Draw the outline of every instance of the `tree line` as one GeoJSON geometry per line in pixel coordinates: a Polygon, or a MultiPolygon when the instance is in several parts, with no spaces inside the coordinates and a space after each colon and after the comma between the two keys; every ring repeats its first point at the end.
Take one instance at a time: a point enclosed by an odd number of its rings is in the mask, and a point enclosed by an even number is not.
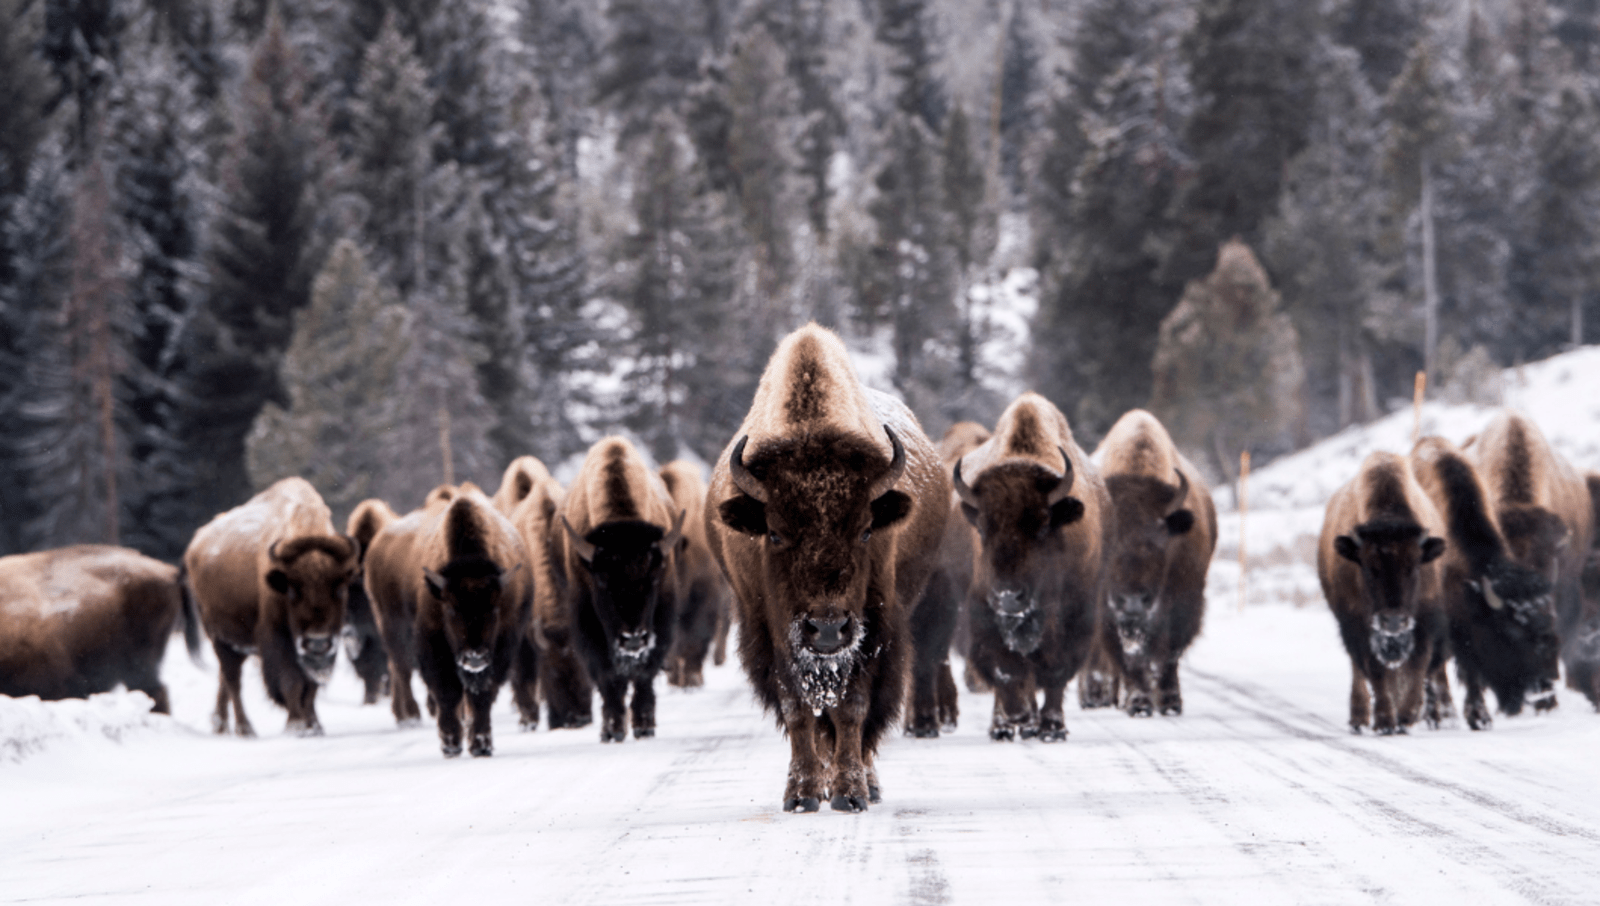
{"type": "Polygon", "coordinates": [[[1600,11],[1580,0],[661,0],[0,0],[0,553],[109,540],[174,559],[198,525],[284,474],[307,475],[339,514],[369,495],[409,508],[440,480],[492,482],[514,455],[567,460],[604,432],[628,429],[659,459],[714,456],[737,424],[777,338],[810,319],[837,329],[936,435],[958,419],[991,422],[1017,389],[1033,386],[1057,402],[1089,445],[1127,408],[1149,406],[1222,478],[1238,448],[1270,455],[1383,413],[1424,368],[1439,388],[1479,387],[1483,372],[1592,339],[1600,191],[1600,11]],[[1027,267],[1035,310],[1020,332],[1010,290],[1027,267]]]}

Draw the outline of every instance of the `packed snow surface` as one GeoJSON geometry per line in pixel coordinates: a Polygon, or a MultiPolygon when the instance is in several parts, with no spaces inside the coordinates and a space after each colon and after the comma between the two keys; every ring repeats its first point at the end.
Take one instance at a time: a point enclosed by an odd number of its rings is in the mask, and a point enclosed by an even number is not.
{"type": "MultiPolygon", "coordinates": [[[[145,696],[120,691],[77,702],[0,699],[0,902],[349,904],[354,903],[1099,903],[1595,903],[1600,896],[1600,716],[1568,689],[1553,714],[1500,717],[1486,733],[1455,726],[1384,739],[1348,732],[1349,666],[1310,565],[1322,502],[1372,448],[1407,449],[1412,419],[1408,411],[1264,468],[1248,519],[1248,591],[1240,598],[1238,513],[1225,511],[1205,630],[1185,661],[1183,717],[1134,719],[1117,712],[1068,710],[1068,743],[992,743],[986,735],[991,696],[962,692],[960,729],[933,741],[889,737],[877,760],[885,801],[863,814],[781,812],[788,747],[733,663],[706,671],[707,687],[686,693],[659,682],[658,737],[602,746],[597,728],[519,733],[507,694],[495,706],[495,757],[443,759],[433,727],[397,729],[386,704],[363,707],[357,678],[343,665],[317,702],[327,736],[305,740],[280,731],[285,714],[267,702],[253,658],[245,676],[246,705],[263,738],[244,740],[209,733],[216,675],[191,664],[175,638],[164,664],[175,716],[148,715],[145,696]]],[[[1600,354],[1586,350],[1523,370],[1527,388],[1549,379],[1559,404],[1508,386],[1507,399],[1532,414],[1557,446],[1584,468],[1600,467],[1600,354]]],[[[1461,440],[1488,420],[1489,409],[1428,407],[1424,428],[1461,440]]]]}

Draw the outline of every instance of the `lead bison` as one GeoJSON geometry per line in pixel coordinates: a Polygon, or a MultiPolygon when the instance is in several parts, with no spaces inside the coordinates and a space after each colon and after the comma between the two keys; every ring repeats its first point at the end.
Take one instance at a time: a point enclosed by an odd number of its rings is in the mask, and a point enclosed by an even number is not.
{"type": "Polygon", "coordinates": [[[386,526],[374,540],[368,557],[367,580],[391,664],[395,715],[404,724],[420,717],[410,690],[410,672],[414,666],[429,691],[430,710],[437,716],[441,750],[447,758],[460,755],[463,741],[462,704],[470,723],[468,746],[473,757],[493,755],[491,709],[500,687],[506,680],[530,618],[533,592],[527,553],[514,526],[479,489],[469,483],[459,486],[450,500],[435,499],[431,504],[386,526]]]}
{"type": "Polygon", "coordinates": [[[998,421],[992,438],[956,463],[954,485],[961,498],[963,516],[979,531],[980,549],[968,604],[972,636],[970,655],[977,671],[996,690],[990,737],[995,740],[1036,737],[1047,742],[1066,740],[1063,704],[1064,687],[1083,666],[1095,642],[1102,615],[1111,502],[1097,469],[1075,442],[1065,417],[1053,404],[1035,393],[1025,393],[1010,405],[998,421]],[[1045,692],[1042,710],[1035,699],[1035,690],[1045,692]]]}
{"type": "Polygon", "coordinates": [[[177,568],[125,548],[101,545],[82,545],[0,558],[0,696],[37,696],[46,700],[83,697],[110,690],[119,684],[150,696],[154,713],[171,713],[168,693],[160,678],[160,665],[175,624],[181,619],[190,656],[198,662],[201,640],[199,621],[192,601],[182,591],[177,568]]]}
{"type": "Polygon", "coordinates": [[[563,527],[561,564],[566,584],[565,593],[574,646],[602,699],[601,742],[622,742],[628,731],[627,691],[632,685],[632,727],[635,738],[653,737],[656,727],[654,681],[671,647],[679,595],[676,561],[685,512],[675,507],[664,486],[631,443],[621,437],[608,437],[592,446],[569,490],[559,518],[563,527]]]}
{"type": "Polygon", "coordinates": [[[1318,549],[1318,574],[1327,602],[1337,621],[1352,667],[1349,726],[1358,733],[1369,724],[1380,735],[1403,733],[1422,716],[1436,729],[1451,710],[1449,689],[1443,666],[1449,655],[1448,622],[1442,599],[1440,557],[1446,549],[1444,522],[1413,476],[1406,458],[1377,451],[1366,458],[1355,478],[1335,492],[1328,504],[1318,549]]]}
{"type": "Polygon", "coordinates": [[[1561,635],[1569,683],[1594,698],[1593,682],[1582,663],[1593,660],[1592,645],[1583,643],[1586,604],[1582,577],[1594,533],[1594,514],[1584,476],[1551,447],[1536,425],[1520,413],[1501,411],[1479,435],[1469,451],[1485,484],[1488,498],[1514,562],[1549,577],[1554,587],[1557,631],[1561,635]]]}
{"type": "MultiPolygon", "coordinates": [[[[977,539],[973,528],[959,514],[961,500],[953,491],[949,496],[948,515],[934,567],[910,617],[913,650],[910,691],[907,698],[905,734],[919,738],[937,738],[942,730],[954,730],[959,717],[958,694],[949,663],[949,651],[961,627],[962,609],[972,578],[977,539]]],[[[991,437],[988,428],[973,422],[959,422],[948,429],[938,447],[942,468],[952,470],[959,459],[991,437]]]]}
{"type": "Polygon", "coordinates": [[[1472,463],[1451,442],[1434,436],[1420,439],[1410,455],[1412,471],[1445,522],[1447,549],[1442,562],[1443,601],[1450,623],[1451,645],[1466,692],[1462,712],[1473,730],[1491,728],[1493,719],[1482,697],[1485,686],[1494,690],[1501,712],[1517,715],[1530,695],[1538,711],[1554,705],[1553,685],[1559,675],[1559,639],[1556,628],[1552,585],[1546,576],[1516,563],[1496,521],[1483,483],[1472,463]]]}
{"type": "Polygon", "coordinates": [[[1206,574],[1218,537],[1214,503],[1195,466],[1179,454],[1164,426],[1151,413],[1133,409],[1117,421],[1094,454],[1114,510],[1106,559],[1106,618],[1102,622],[1100,643],[1114,667],[1114,674],[1127,685],[1125,707],[1130,715],[1180,715],[1183,709],[1178,662],[1200,631],[1204,615],[1206,574]],[[1151,701],[1152,681],[1160,701],[1151,701]]]}
{"type": "Polygon", "coordinates": [[[360,553],[354,540],[335,533],[329,509],[311,484],[297,477],[278,481],[242,505],[217,516],[196,532],[184,556],[184,569],[219,661],[220,680],[213,727],[218,734],[228,731],[228,706],[231,701],[238,735],[254,736],[240,697],[241,667],[246,656],[260,654],[264,684],[273,701],[289,710],[287,729],[305,736],[323,733],[313,705],[318,688],[332,677],[350,584],[357,574],[360,553]]]}
{"type": "MultiPolygon", "coordinates": [[[[363,578],[351,583],[347,603],[343,639],[346,656],[364,685],[364,704],[375,704],[381,696],[388,693],[390,679],[387,660],[377,622],[363,578]]],[[[380,530],[398,517],[389,505],[376,497],[359,502],[347,519],[346,533],[357,544],[362,565],[375,537],[380,530]]]]}
{"type": "Polygon", "coordinates": [[[678,554],[680,597],[673,644],[666,661],[667,680],[677,687],[698,687],[703,685],[703,666],[720,626],[726,625],[730,590],[707,544],[704,514],[706,487],[698,465],[679,459],[660,468],[659,475],[676,507],[685,512],[684,531],[678,554]]]}
{"type": "Polygon", "coordinates": [[[896,400],[863,388],[838,337],[814,324],[788,335],[770,359],[742,427],[716,463],[707,496],[707,540],[733,587],[740,625],[739,656],[759,698],[776,716],[791,742],[791,762],[783,802],[785,811],[816,811],[826,799],[834,810],[861,811],[881,797],[873,760],[880,739],[901,709],[910,644],[908,614],[932,568],[946,517],[949,482],[932,446],[909,411],[896,400]]]}

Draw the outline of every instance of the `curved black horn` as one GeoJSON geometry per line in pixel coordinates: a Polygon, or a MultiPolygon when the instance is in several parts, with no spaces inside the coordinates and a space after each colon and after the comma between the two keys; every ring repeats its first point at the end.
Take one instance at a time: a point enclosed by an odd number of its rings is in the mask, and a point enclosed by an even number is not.
{"type": "Polygon", "coordinates": [[[596,552],[596,547],[581,536],[570,524],[564,514],[560,519],[569,537],[574,549],[583,560],[592,562],[596,552]]]}
{"type": "Polygon", "coordinates": [[[1180,470],[1175,469],[1178,480],[1177,489],[1165,515],[1171,515],[1183,507],[1189,493],[1189,482],[1185,474],[1180,470]]]}
{"type": "Polygon", "coordinates": [[[743,454],[748,438],[747,434],[737,442],[729,457],[730,477],[736,488],[748,496],[764,504],[768,502],[768,496],[761,484],[746,468],[743,461],[743,454]]]}
{"type": "Polygon", "coordinates": [[[1057,446],[1064,463],[1064,469],[1060,480],[1055,489],[1051,491],[1047,497],[1047,506],[1053,506],[1068,496],[1075,481],[1075,473],[1072,459],[1064,448],[1057,446]]]}
{"type": "Polygon", "coordinates": [[[679,513],[674,517],[671,528],[663,538],[657,542],[657,547],[663,555],[668,554],[683,536],[682,528],[686,517],[686,509],[680,509],[679,513]]]}
{"type": "Polygon", "coordinates": [[[953,487],[962,503],[975,508],[979,505],[975,492],[965,481],[961,473],[962,459],[958,458],[953,469],[952,478],[953,487]]]}
{"type": "Polygon", "coordinates": [[[893,431],[887,426],[883,427],[889,438],[893,449],[893,455],[887,472],[874,483],[869,492],[869,499],[875,500],[892,489],[904,472],[906,464],[905,448],[893,431]]]}
{"type": "Polygon", "coordinates": [[[278,552],[281,541],[281,540],[274,540],[269,546],[268,555],[270,561],[282,563],[278,555],[278,552]]]}

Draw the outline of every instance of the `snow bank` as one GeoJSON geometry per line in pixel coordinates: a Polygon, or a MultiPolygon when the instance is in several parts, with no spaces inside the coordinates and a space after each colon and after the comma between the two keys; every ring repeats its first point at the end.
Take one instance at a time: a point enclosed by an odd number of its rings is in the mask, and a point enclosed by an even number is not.
{"type": "Polygon", "coordinates": [[[170,717],[151,713],[152,701],[144,692],[119,690],[95,695],[86,700],[43,701],[37,696],[18,698],[0,696],[0,762],[17,763],[46,752],[121,744],[131,737],[152,733],[170,733],[176,729],[170,717]]]}

